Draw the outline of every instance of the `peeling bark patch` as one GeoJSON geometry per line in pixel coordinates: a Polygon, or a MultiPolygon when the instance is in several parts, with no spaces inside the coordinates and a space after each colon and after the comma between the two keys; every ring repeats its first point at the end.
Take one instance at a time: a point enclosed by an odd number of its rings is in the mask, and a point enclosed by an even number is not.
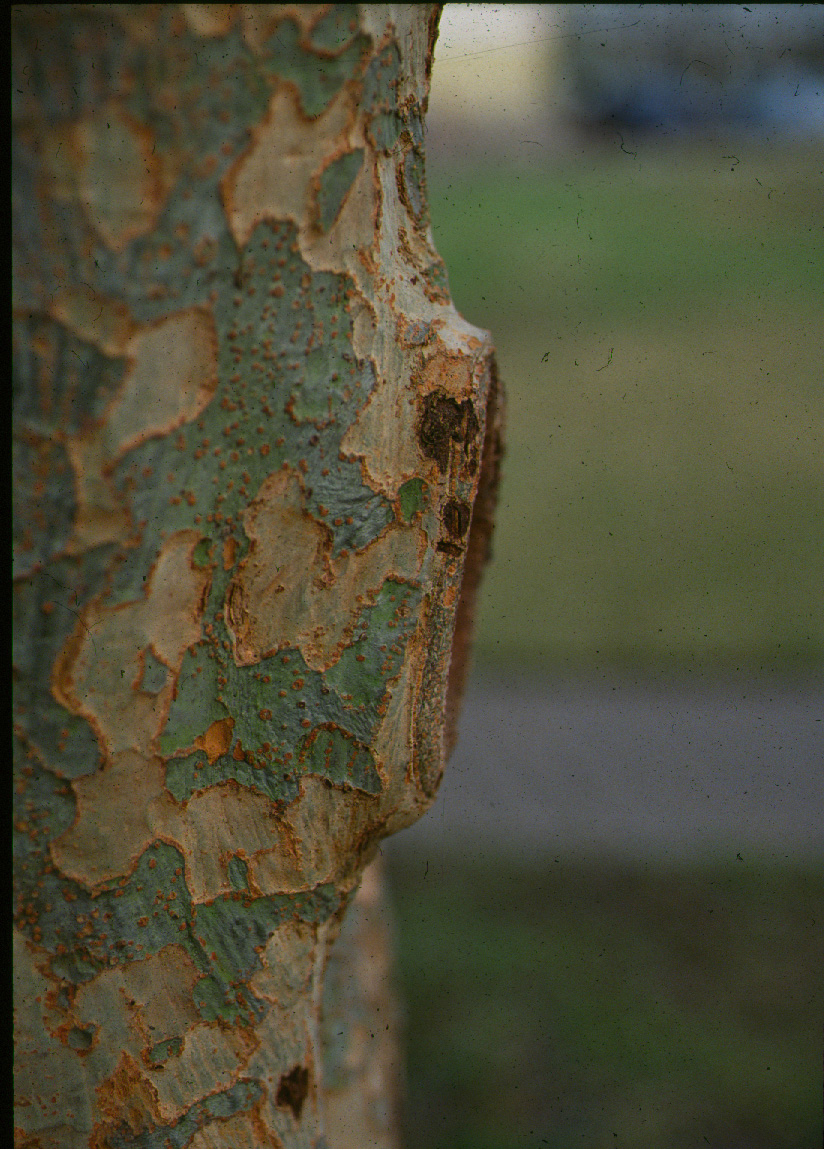
{"type": "Polygon", "coordinates": [[[296,1065],[292,1070],[282,1076],[279,1083],[276,1098],[277,1106],[291,1109],[296,1121],[299,1120],[303,1105],[308,1093],[309,1083],[309,1071],[304,1067],[296,1065]]]}
{"type": "Polygon", "coordinates": [[[424,399],[423,412],[418,428],[418,439],[425,456],[434,460],[442,473],[448,472],[451,456],[457,444],[461,447],[468,466],[473,472],[476,466],[477,446],[476,441],[479,429],[479,423],[472,404],[468,399],[461,402],[442,392],[436,391],[428,394],[424,399]]]}
{"type": "Polygon", "coordinates": [[[157,1092],[135,1060],[124,1052],[121,1056],[115,1072],[98,1086],[96,1092],[99,1109],[104,1118],[91,1132],[90,1144],[99,1146],[128,1144],[147,1130],[154,1131],[162,1119],[157,1102],[157,1092]]]}

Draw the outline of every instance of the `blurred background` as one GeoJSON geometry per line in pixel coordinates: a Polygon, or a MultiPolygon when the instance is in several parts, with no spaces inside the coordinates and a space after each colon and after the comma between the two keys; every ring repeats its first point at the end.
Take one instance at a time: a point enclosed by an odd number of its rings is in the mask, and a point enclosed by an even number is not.
{"type": "Polygon", "coordinates": [[[507,450],[493,562],[482,591],[474,676],[468,689],[459,743],[435,806],[419,824],[386,843],[407,1020],[406,1146],[817,1146],[821,1144],[822,946],[824,939],[824,465],[824,5],[445,5],[436,51],[427,140],[427,172],[433,230],[457,307],[470,322],[492,331],[508,396],[507,450]]]}

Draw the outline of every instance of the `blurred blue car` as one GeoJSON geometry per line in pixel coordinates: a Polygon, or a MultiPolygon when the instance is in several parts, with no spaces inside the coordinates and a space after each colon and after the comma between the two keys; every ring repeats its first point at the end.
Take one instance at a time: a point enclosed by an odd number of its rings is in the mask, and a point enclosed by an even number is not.
{"type": "Polygon", "coordinates": [[[564,5],[560,11],[564,35],[564,67],[569,115],[583,126],[600,127],[613,126],[674,133],[736,129],[764,135],[775,133],[824,138],[824,5],[607,5],[564,5]]]}

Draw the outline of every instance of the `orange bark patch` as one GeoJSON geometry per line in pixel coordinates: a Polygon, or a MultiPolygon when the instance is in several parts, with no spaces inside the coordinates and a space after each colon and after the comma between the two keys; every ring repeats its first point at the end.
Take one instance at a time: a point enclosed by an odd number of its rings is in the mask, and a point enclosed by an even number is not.
{"type": "Polygon", "coordinates": [[[205,752],[210,763],[214,762],[217,758],[226,753],[231,745],[231,739],[235,721],[231,718],[226,718],[212,723],[205,733],[195,740],[195,747],[205,752]]]}
{"type": "Polygon", "coordinates": [[[421,389],[427,393],[436,389],[442,390],[454,398],[460,400],[472,394],[471,384],[473,362],[465,355],[449,355],[441,353],[431,357],[425,365],[421,379],[421,389]]]}
{"type": "Polygon", "coordinates": [[[90,1145],[105,1146],[124,1139],[130,1140],[138,1138],[142,1132],[151,1130],[162,1122],[154,1087],[145,1077],[139,1066],[128,1054],[123,1053],[114,1073],[96,1088],[99,1109],[106,1119],[94,1127],[90,1136],[90,1145]]]}

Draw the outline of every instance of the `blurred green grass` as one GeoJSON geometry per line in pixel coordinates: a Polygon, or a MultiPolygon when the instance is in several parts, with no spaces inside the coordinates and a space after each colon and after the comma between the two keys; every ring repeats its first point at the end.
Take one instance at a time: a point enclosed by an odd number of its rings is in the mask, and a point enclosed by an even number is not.
{"type": "MultiPolygon", "coordinates": [[[[821,453],[824,410],[824,155],[820,149],[721,145],[663,147],[643,142],[542,168],[434,166],[428,176],[434,236],[460,313],[493,333],[508,397],[507,455],[492,565],[482,586],[476,656],[481,667],[628,671],[793,672],[821,666],[824,655],[824,471],[821,453]]],[[[407,1012],[408,1090],[404,1144],[412,1146],[816,1146],[821,1138],[822,905],[824,870],[800,863],[750,860],[673,866],[577,859],[518,860],[516,841],[509,858],[449,853],[418,862],[409,853],[389,854],[399,936],[397,949],[407,1012]]]]}
{"type": "Polygon", "coordinates": [[[467,320],[492,331],[508,396],[507,451],[493,562],[482,589],[476,652],[480,664],[603,665],[783,672],[820,664],[824,651],[824,544],[824,470],[822,462],[824,307],[824,153],[799,147],[759,149],[744,144],[658,147],[641,142],[632,155],[619,150],[556,167],[437,169],[428,176],[434,239],[445,261],[455,303],[467,320]]]}
{"type": "Polygon", "coordinates": [[[728,865],[629,868],[549,858],[543,866],[487,857],[470,865],[458,855],[427,863],[393,858],[391,871],[399,928],[398,953],[407,1008],[407,1093],[404,1144],[417,1147],[536,1146],[805,1147],[821,1144],[821,1035],[824,872],[746,860],[728,865]]]}

